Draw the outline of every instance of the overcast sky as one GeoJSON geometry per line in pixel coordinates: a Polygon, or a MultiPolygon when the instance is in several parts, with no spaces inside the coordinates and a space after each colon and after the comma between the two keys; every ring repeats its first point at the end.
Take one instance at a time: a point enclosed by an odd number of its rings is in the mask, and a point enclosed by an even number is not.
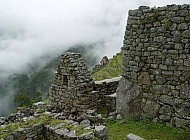
{"type": "Polygon", "coordinates": [[[121,47],[127,19],[127,14],[128,10],[137,8],[141,5],[156,6],[163,6],[169,4],[181,4],[188,3],[190,0],[151,0],[127,0],[0,0],[0,67],[1,75],[10,72],[17,72],[25,70],[28,66],[30,64],[46,54],[56,54],[57,52],[61,52],[74,45],[79,44],[96,44],[96,49],[95,54],[100,57],[106,55],[110,57],[117,52],[119,52],[121,47]]]}

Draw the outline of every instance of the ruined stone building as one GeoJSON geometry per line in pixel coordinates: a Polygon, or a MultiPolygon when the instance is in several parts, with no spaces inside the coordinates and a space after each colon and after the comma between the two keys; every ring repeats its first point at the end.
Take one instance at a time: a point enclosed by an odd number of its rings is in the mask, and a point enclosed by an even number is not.
{"type": "Polygon", "coordinates": [[[104,56],[101,61],[100,63],[103,67],[104,66],[108,65],[109,61],[109,60],[107,56],[104,56]]]}
{"type": "Polygon", "coordinates": [[[67,53],[62,55],[61,58],[60,63],[58,67],[56,72],[54,81],[51,87],[49,95],[49,100],[50,104],[55,110],[64,112],[68,114],[75,113],[81,113],[85,111],[85,109],[89,108],[89,106],[91,103],[90,99],[88,96],[92,91],[92,80],[90,74],[90,73],[87,69],[86,65],[83,59],[80,54],[76,53],[71,53],[67,53]]]}
{"type": "Polygon", "coordinates": [[[109,111],[114,111],[115,109],[115,97],[111,96],[111,95],[115,93],[119,82],[120,77],[116,78],[112,80],[105,80],[97,82],[93,81],[92,80],[91,76],[81,55],[77,53],[72,53],[68,52],[64,54],[62,54],[61,59],[59,65],[55,74],[55,78],[51,87],[49,94],[49,103],[53,111],[58,112],[63,112],[69,115],[73,114],[74,115],[79,115],[83,113],[88,109],[96,109],[103,106],[108,108],[109,111]]]}

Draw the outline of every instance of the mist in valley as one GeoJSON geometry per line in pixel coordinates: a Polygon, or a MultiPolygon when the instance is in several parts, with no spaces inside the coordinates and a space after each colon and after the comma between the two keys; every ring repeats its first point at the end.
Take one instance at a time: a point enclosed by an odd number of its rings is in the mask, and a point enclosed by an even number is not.
{"type": "MultiPolygon", "coordinates": [[[[27,79],[36,78],[32,76],[44,68],[49,62],[56,58],[65,51],[75,49],[80,45],[85,51],[86,56],[89,60],[93,60],[92,64],[88,64],[89,68],[94,64],[100,61],[103,56],[111,57],[116,53],[120,51],[122,44],[127,18],[128,9],[135,9],[142,5],[155,6],[163,6],[169,4],[179,4],[188,3],[188,0],[166,0],[168,1],[160,0],[151,1],[145,0],[135,0],[131,1],[121,0],[82,0],[78,1],[74,0],[20,0],[0,0],[0,82],[0,116],[9,114],[14,106],[13,102],[15,94],[18,94],[17,83],[22,81],[24,85],[27,80],[27,86],[30,84],[27,79]]],[[[50,70],[55,70],[48,67],[42,72],[50,70]]],[[[29,87],[23,87],[23,89],[27,89],[29,87]]]]}

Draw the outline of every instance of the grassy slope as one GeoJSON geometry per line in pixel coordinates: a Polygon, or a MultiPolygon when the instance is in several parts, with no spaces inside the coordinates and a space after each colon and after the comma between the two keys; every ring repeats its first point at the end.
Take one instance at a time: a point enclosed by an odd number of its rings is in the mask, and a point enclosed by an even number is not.
{"type": "Polygon", "coordinates": [[[92,75],[92,76],[94,80],[98,80],[98,81],[100,80],[112,78],[120,75],[121,74],[120,67],[122,65],[121,58],[121,53],[117,53],[114,57],[113,55],[113,58],[109,59],[109,63],[108,66],[103,68],[97,72],[92,75]]]}
{"type": "Polygon", "coordinates": [[[190,140],[190,131],[186,131],[179,129],[175,128],[171,128],[163,125],[164,124],[155,123],[147,121],[137,121],[137,122],[127,119],[126,119],[124,123],[120,123],[119,121],[112,120],[114,121],[109,121],[106,123],[109,131],[108,130],[109,136],[109,140],[124,140],[126,139],[126,135],[130,133],[133,133],[146,139],[147,140],[153,140],[157,139],[162,140],[190,140]]]}

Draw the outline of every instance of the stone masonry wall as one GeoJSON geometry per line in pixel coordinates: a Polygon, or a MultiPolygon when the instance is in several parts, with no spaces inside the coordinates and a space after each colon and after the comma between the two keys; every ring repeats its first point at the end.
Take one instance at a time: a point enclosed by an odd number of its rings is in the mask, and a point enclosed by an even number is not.
{"type": "Polygon", "coordinates": [[[96,91],[97,93],[97,107],[106,107],[108,110],[108,112],[112,112],[116,110],[116,95],[115,95],[117,87],[118,87],[119,81],[121,79],[121,75],[120,77],[115,77],[111,79],[107,79],[100,81],[95,81],[93,85],[93,91],[96,91]]]}
{"type": "Polygon", "coordinates": [[[116,78],[93,82],[91,78],[90,73],[87,69],[85,63],[80,54],[76,53],[66,53],[61,56],[61,60],[56,72],[55,77],[55,79],[51,87],[49,95],[49,103],[52,108],[51,110],[55,111],[56,112],[65,112],[68,116],[72,117],[76,117],[83,113],[87,109],[96,109],[101,106],[107,107],[109,111],[115,111],[115,107],[116,101],[115,97],[111,94],[115,93],[119,82],[120,77],[116,77],[116,78]]]}
{"type": "Polygon", "coordinates": [[[56,76],[55,74],[55,79],[51,87],[49,95],[49,100],[50,104],[55,110],[59,112],[60,111],[67,113],[68,115],[72,114],[79,113],[79,114],[85,111],[85,109],[88,109],[91,103],[91,101],[88,96],[92,93],[92,80],[89,72],[83,59],[81,55],[77,53],[68,53],[70,52],[63,54],[61,57],[60,63],[57,69],[56,76]]]}
{"type": "Polygon", "coordinates": [[[139,9],[131,10],[129,12],[122,50],[122,60],[123,64],[122,71],[122,77],[117,93],[117,111],[132,118],[149,118],[155,121],[166,123],[166,124],[186,129],[190,127],[190,5],[168,5],[164,7],[152,8],[144,6],[139,7],[139,9]]]}

